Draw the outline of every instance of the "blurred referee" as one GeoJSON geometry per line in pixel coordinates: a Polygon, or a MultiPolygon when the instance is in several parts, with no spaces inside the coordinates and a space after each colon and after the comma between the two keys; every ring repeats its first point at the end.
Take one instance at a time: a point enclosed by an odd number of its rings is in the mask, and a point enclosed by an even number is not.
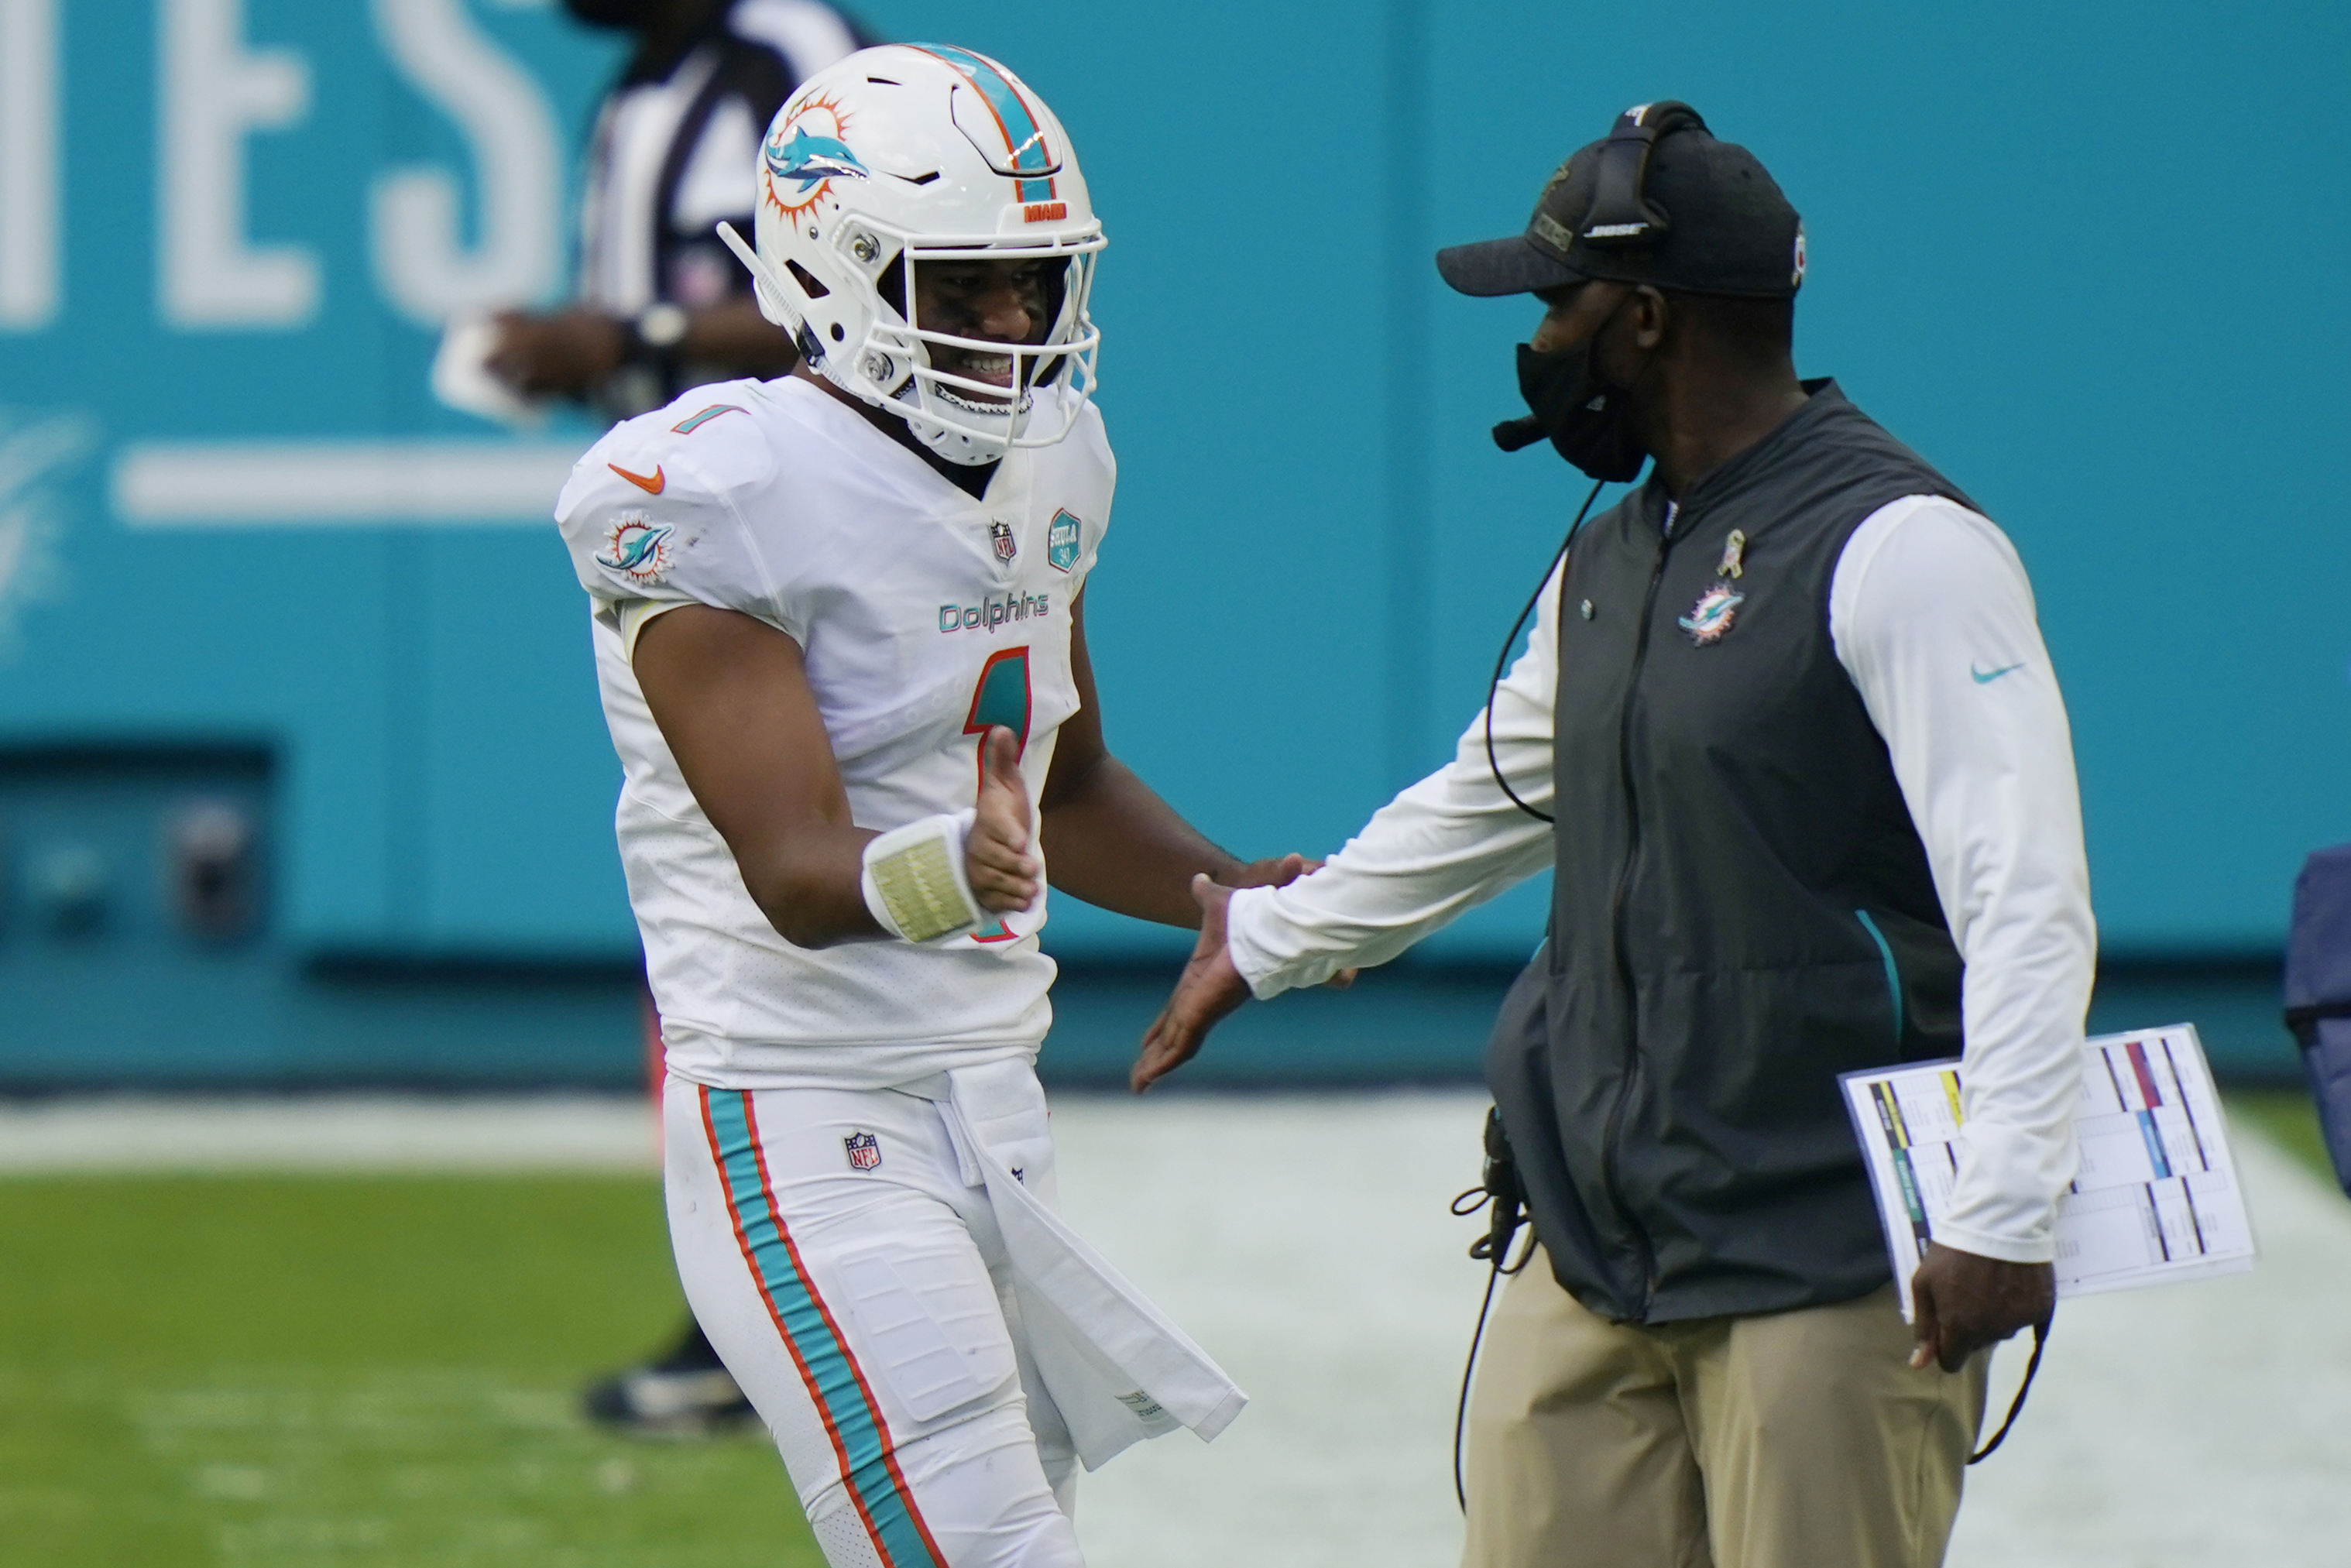
{"type": "Polygon", "coordinates": [[[716,237],[721,221],[750,233],[759,145],[774,115],[805,77],[874,40],[836,9],[813,0],[564,0],[566,9],[583,24],[632,33],[638,46],[598,113],[581,210],[580,266],[575,303],[549,313],[506,313],[489,368],[523,396],[582,402],[617,421],[663,405],[691,386],[749,375],[773,377],[789,371],[796,355],[788,337],[758,315],[748,276],[716,237]]]}
{"type": "MultiPolygon", "coordinates": [[[[759,149],[770,120],[803,78],[874,40],[839,11],[812,0],[563,0],[567,10],[583,24],[632,33],[637,47],[597,115],[583,202],[577,300],[551,313],[504,313],[488,368],[524,396],[584,402],[614,421],[664,405],[684,391],[709,382],[786,374],[797,358],[789,338],[759,315],[747,274],[716,236],[721,221],[751,233],[759,149]]],[[[666,1354],[594,1385],[585,1393],[588,1414],[603,1423],[648,1436],[691,1436],[754,1417],[752,1409],[692,1319],[666,1354]]]]}

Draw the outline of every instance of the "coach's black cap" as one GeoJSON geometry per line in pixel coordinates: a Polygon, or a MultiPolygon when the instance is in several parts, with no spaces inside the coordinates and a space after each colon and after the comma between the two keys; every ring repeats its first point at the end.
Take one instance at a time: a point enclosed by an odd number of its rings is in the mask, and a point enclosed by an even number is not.
{"type": "Polygon", "coordinates": [[[1649,284],[1663,289],[1755,298],[1792,298],[1804,276],[1804,244],[1800,217],[1760,162],[1744,148],[1712,137],[1695,110],[1676,101],[1637,105],[1622,114],[1610,136],[1578,150],[1547,183],[1524,234],[1440,250],[1436,262],[1446,282],[1463,294],[1489,297],[1529,292],[1596,278],[1649,284]]]}

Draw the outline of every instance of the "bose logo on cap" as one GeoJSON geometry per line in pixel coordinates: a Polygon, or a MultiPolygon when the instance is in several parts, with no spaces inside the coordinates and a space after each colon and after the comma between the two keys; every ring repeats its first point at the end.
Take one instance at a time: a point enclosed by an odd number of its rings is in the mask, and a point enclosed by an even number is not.
{"type": "Polygon", "coordinates": [[[1583,237],[1587,239],[1627,236],[1644,233],[1649,225],[1645,223],[1624,223],[1595,225],[1584,231],[1583,237]]]}

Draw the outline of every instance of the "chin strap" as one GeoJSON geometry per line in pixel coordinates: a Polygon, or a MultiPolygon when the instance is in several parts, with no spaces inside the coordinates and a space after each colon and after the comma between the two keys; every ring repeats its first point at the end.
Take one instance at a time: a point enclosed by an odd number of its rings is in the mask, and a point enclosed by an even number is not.
{"type": "Polygon", "coordinates": [[[1966,1462],[1970,1467],[1979,1463],[1998,1449],[2020,1415],[2042,1361],[2046,1338],[2054,1318],[2033,1325],[2033,1344],[2022,1381],[2000,1427],[1991,1438],[1966,1462]]]}

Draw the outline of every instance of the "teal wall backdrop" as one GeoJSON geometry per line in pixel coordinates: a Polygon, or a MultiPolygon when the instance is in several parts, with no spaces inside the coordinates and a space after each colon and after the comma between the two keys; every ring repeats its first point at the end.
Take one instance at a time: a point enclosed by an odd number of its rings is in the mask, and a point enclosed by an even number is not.
{"type": "MultiPolygon", "coordinates": [[[[862,17],[888,37],[950,38],[999,55],[1054,104],[1075,138],[1112,239],[1098,297],[1122,493],[1088,615],[1113,746],[1235,850],[1329,852],[1397,786],[1438,762],[1479,702],[1496,643],[1561,533],[1581,486],[1545,449],[1502,456],[1484,432],[1516,405],[1510,354],[1532,311],[1444,292],[1428,260],[1437,245],[1516,229],[1550,168],[1629,101],[1679,96],[1765,159],[1806,218],[1813,266],[1799,315],[1800,365],[1844,389],[1985,502],[2023,551],[2075,722],[2100,916],[2110,954],[2239,954],[2275,948],[2298,857],[2351,831],[2351,622],[2337,612],[2348,308],[2335,282],[2351,242],[2351,12],[2329,5],[1693,4],[1676,8],[1486,4],[1006,7],[872,0],[862,17]]],[[[0,0],[0,805],[14,765],[29,800],[93,757],[204,746],[266,759],[268,898],[254,950],[290,964],[623,963],[634,949],[609,826],[617,775],[593,698],[581,602],[543,509],[587,425],[517,439],[432,402],[425,371],[449,311],[563,293],[579,145],[616,51],[534,0],[0,0]]],[[[0,983],[47,973],[36,913],[57,874],[35,815],[0,823],[0,983]]],[[[1443,959],[1507,961],[1540,935],[1540,889],[1504,900],[1428,945],[1443,959]]],[[[1064,904],[1050,939],[1065,955],[1165,954],[1173,936],[1064,904]]],[[[147,888],[157,839],[134,824],[115,834],[109,875],[147,888]]]]}

